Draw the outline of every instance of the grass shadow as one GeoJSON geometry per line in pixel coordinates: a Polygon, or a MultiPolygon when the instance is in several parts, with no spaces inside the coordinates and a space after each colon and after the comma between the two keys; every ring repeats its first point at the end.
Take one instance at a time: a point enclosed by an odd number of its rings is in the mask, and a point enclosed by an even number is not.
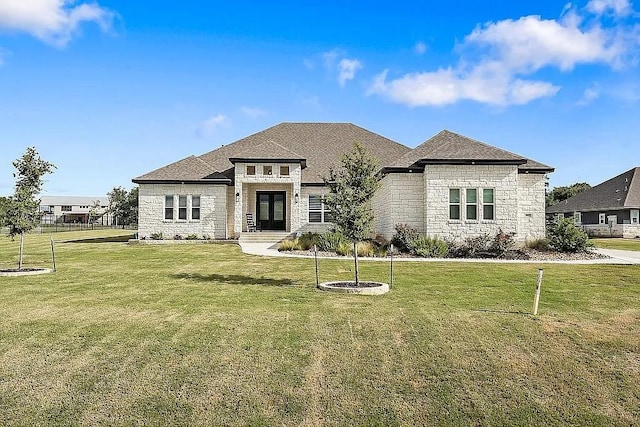
{"type": "Polygon", "coordinates": [[[213,274],[202,274],[180,273],[171,275],[169,276],[175,279],[184,279],[193,281],[206,283],[217,282],[224,284],[239,285],[267,286],[284,287],[291,287],[296,286],[295,282],[289,279],[277,279],[253,277],[233,274],[229,275],[213,274]]]}
{"type": "Polygon", "coordinates": [[[130,235],[124,235],[104,237],[93,238],[79,239],[67,240],[61,242],[63,243],[104,243],[123,242],[127,242],[135,236],[132,234],[130,235]]]}
{"type": "Polygon", "coordinates": [[[501,314],[512,314],[528,316],[532,316],[532,314],[528,312],[516,311],[499,310],[483,309],[477,309],[473,311],[488,313],[501,314]]]}

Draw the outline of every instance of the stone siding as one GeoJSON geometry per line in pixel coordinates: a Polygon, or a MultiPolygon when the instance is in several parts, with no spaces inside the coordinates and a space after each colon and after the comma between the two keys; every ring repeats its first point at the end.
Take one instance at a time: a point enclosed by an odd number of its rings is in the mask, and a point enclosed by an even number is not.
{"type": "Polygon", "coordinates": [[[424,232],[425,211],[424,206],[424,181],[422,173],[393,173],[385,176],[382,180],[380,189],[376,193],[373,200],[375,219],[375,231],[389,240],[395,232],[395,225],[400,223],[407,224],[415,228],[420,232],[424,232]]]}
{"type": "Polygon", "coordinates": [[[518,174],[517,167],[512,165],[429,165],[425,167],[424,178],[424,185],[426,189],[425,212],[425,227],[427,235],[450,239],[459,241],[468,237],[474,237],[484,234],[495,235],[501,228],[505,233],[518,232],[518,174]],[[478,220],[465,220],[465,189],[478,188],[478,220]],[[461,188],[461,220],[449,220],[449,192],[450,188],[461,188]],[[494,220],[482,220],[482,206],[481,201],[482,189],[494,189],[494,220]]]}
{"type": "MultiPolygon", "coordinates": [[[[139,227],[138,232],[140,237],[149,238],[152,233],[161,233],[165,238],[172,239],[176,234],[185,237],[191,234],[196,234],[200,237],[206,235],[213,238],[220,239],[226,239],[227,185],[187,184],[146,184],[142,183],[139,187],[139,227]],[[176,196],[182,195],[191,196],[200,195],[200,220],[164,220],[165,196],[176,196]]],[[[191,205],[191,197],[188,197],[187,209],[190,217],[191,205]]],[[[174,203],[177,212],[177,196],[174,203]]]]}
{"type": "Polygon", "coordinates": [[[517,239],[520,243],[545,237],[546,232],[545,225],[545,184],[546,182],[544,174],[518,174],[518,220],[517,239]]]}
{"type": "Polygon", "coordinates": [[[292,231],[301,227],[301,212],[300,203],[295,203],[295,194],[301,194],[301,166],[297,163],[235,163],[235,186],[233,194],[233,204],[231,208],[234,212],[233,225],[233,234],[237,237],[242,231],[246,231],[246,213],[253,213],[255,219],[255,205],[256,191],[285,191],[287,203],[287,231],[292,231]],[[280,166],[289,166],[289,175],[279,176],[280,166]],[[262,174],[263,166],[272,166],[272,175],[266,175],[262,174]],[[255,175],[247,175],[247,166],[255,166],[255,175]],[[239,195],[240,203],[235,202],[235,194],[239,195]]]}

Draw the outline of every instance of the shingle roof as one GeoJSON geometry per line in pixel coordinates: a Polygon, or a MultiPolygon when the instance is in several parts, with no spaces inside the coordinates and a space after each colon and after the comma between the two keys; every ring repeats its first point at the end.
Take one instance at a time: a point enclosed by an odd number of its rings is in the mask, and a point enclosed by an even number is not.
{"type": "Polygon", "coordinates": [[[550,214],[556,213],[575,212],[581,212],[601,210],[610,210],[630,208],[640,208],[640,167],[636,167],[572,197],[547,208],[546,212],[550,214]]]}
{"type": "Polygon", "coordinates": [[[447,130],[443,130],[397,160],[392,166],[398,168],[406,168],[431,164],[449,164],[479,162],[488,162],[518,165],[519,169],[529,171],[552,172],[553,168],[527,158],[447,130]]]}
{"type": "Polygon", "coordinates": [[[108,197],[104,196],[95,197],[77,196],[42,196],[40,199],[40,205],[47,206],[59,206],[63,205],[80,206],[89,205],[87,206],[92,206],[95,201],[99,202],[101,206],[108,205],[108,197]]]}
{"type": "Polygon", "coordinates": [[[352,150],[354,143],[360,142],[372,156],[378,159],[380,167],[385,169],[419,167],[429,163],[455,163],[475,161],[494,162],[517,165],[521,171],[552,172],[553,168],[520,156],[446,130],[431,138],[413,150],[399,143],[350,123],[281,123],[199,156],[191,156],[133,179],[135,183],[160,181],[183,182],[231,182],[234,178],[234,162],[242,159],[299,161],[303,165],[302,184],[322,183],[330,168],[339,165],[342,155],[352,150]]]}
{"type": "Polygon", "coordinates": [[[200,167],[192,161],[182,164],[178,162],[164,167],[134,179],[135,183],[164,178],[175,180],[180,174],[179,169],[187,166],[190,170],[190,176],[194,177],[215,171],[233,180],[233,165],[229,159],[251,156],[250,158],[269,159],[289,158],[288,153],[293,153],[297,158],[306,159],[306,167],[302,172],[302,183],[322,183],[322,176],[327,176],[330,167],[338,165],[342,154],[351,151],[355,142],[361,142],[368,152],[379,160],[381,166],[389,165],[399,157],[411,149],[405,146],[382,136],[350,123],[281,123],[199,156],[197,159],[207,165],[200,167]],[[274,152],[268,152],[267,147],[276,148],[274,152]]]}

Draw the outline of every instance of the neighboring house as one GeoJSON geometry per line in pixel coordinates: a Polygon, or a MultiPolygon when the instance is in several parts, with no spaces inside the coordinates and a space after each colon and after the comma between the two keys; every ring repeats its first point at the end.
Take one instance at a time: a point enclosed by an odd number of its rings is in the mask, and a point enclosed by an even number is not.
{"type": "Polygon", "coordinates": [[[547,208],[545,213],[558,217],[573,218],[575,224],[580,225],[592,236],[613,236],[633,238],[640,235],[640,167],[636,167],[572,197],[547,208]]]}
{"type": "Polygon", "coordinates": [[[513,232],[520,242],[545,235],[545,177],[553,168],[483,143],[445,130],[413,149],[349,123],[282,123],[197,157],[191,156],[133,179],[139,186],[139,236],[147,237],[156,232],[168,236],[197,234],[220,238],[235,238],[247,230],[246,215],[251,214],[261,230],[278,230],[289,232],[321,231],[330,227],[331,218],[323,203],[323,195],[329,191],[322,181],[332,167],[339,168],[342,154],[351,151],[355,142],[361,143],[370,154],[379,160],[381,187],[374,198],[375,232],[390,238],[397,223],[406,223],[428,235],[451,239],[471,237],[486,233],[513,232]]]}
{"type": "Polygon", "coordinates": [[[75,223],[88,224],[90,211],[96,201],[99,203],[98,216],[94,221],[95,224],[106,225],[112,225],[112,218],[108,211],[108,198],[104,197],[54,196],[42,196],[40,202],[40,211],[42,215],[41,221],[42,225],[75,223]]]}

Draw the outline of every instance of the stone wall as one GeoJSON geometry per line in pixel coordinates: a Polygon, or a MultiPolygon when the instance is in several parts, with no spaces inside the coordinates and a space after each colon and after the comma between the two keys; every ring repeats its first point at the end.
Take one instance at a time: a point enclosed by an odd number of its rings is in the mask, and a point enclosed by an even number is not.
{"type": "Polygon", "coordinates": [[[495,235],[501,228],[505,233],[518,232],[518,174],[517,167],[513,165],[427,165],[424,174],[424,185],[426,189],[425,208],[425,227],[427,235],[456,240],[478,236],[484,234],[495,235]],[[495,204],[493,220],[482,220],[482,206],[479,200],[479,220],[466,220],[464,215],[465,209],[465,190],[470,188],[477,188],[480,201],[483,189],[494,189],[494,196],[495,204]],[[449,192],[450,188],[461,188],[461,220],[449,220],[449,192]]]}
{"type": "Polygon", "coordinates": [[[518,174],[518,217],[517,240],[521,242],[525,242],[545,237],[546,232],[545,227],[545,184],[546,182],[544,174],[518,174]]]}
{"type": "Polygon", "coordinates": [[[395,225],[400,223],[407,224],[415,228],[420,232],[424,232],[425,211],[424,206],[424,184],[423,173],[393,173],[385,176],[382,180],[380,189],[376,193],[373,200],[376,233],[381,234],[389,240],[395,232],[395,225]]]}
{"type": "MultiPolygon", "coordinates": [[[[226,229],[227,215],[227,185],[189,184],[147,184],[141,183],[139,187],[139,227],[138,232],[140,237],[149,238],[152,233],[162,233],[163,237],[171,239],[176,235],[185,237],[191,234],[196,234],[200,237],[204,235],[218,239],[223,239],[227,237],[226,229]],[[187,210],[191,211],[191,196],[200,195],[200,220],[164,220],[165,196],[175,196],[186,195],[188,203],[187,210]]],[[[176,196],[174,204],[177,211],[177,198],[176,196]]]]}

